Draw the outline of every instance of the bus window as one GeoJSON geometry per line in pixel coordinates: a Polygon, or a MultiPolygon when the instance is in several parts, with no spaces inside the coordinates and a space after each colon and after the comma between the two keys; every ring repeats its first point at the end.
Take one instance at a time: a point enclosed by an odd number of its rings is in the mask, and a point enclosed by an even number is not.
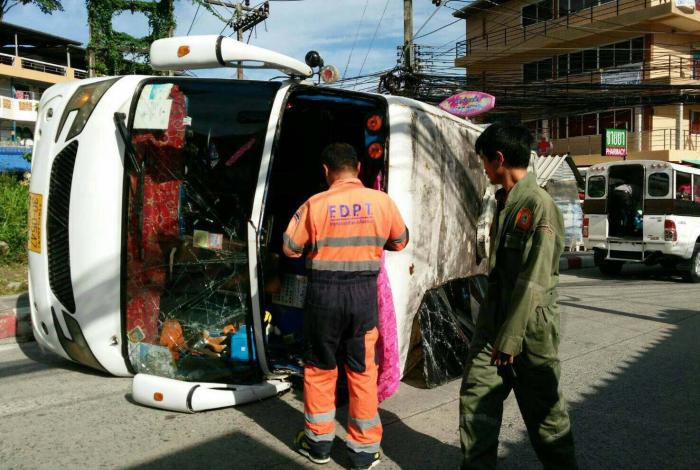
{"type": "Polygon", "coordinates": [[[173,78],[149,81],[142,89],[132,118],[132,140],[137,168],[127,168],[128,195],[126,241],[126,325],[129,358],[134,371],[185,380],[237,380],[254,374],[254,350],[250,348],[251,310],[248,274],[247,224],[251,214],[269,116],[279,84],[236,81],[192,81],[173,78]]]}
{"type": "Polygon", "coordinates": [[[687,173],[677,172],[676,175],[676,199],[681,200],[692,201],[691,192],[691,175],[687,173]]]}
{"type": "Polygon", "coordinates": [[[648,178],[648,195],[654,197],[664,197],[668,195],[670,187],[670,179],[668,173],[651,173],[648,178]]]}
{"type": "Polygon", "coordinates": [[[594,198],[599,198],[604,197],[606,192],[605,183],[605,176],[591,176],[588,181],[588,196],[594,198]]]}

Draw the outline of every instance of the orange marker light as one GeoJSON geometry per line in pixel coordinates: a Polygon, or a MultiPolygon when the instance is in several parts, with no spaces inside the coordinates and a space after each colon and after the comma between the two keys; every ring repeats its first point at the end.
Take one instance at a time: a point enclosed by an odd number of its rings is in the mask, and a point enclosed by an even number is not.
{"type": "Polygon", "coordinates": [[[366,126],[367,124],[367,129],[372,132],[376,132],[380,130],[382,128],[383,122],[382,118],[378,115],[372,115],[367,121],[366,126]]]}
{"type": "Polygon", "coordinates": [[[154,400],[158,402],[161,402],[163,399],[163,394],[159,392],[155,392],[153,396],[154,400]]]}
{"type": "Polygon", "coordinates": [[[181,58],[189,54],[190,52],[190,47],[187,45],[183,45],[178,48],[177,55],[180,59],[181,58]]]}
{"type": "Polygon", "coordinates": [[[378,142],[373,142],[368,148],[368,154],[370,158],[375,159],[381,159],[384,153],[384,148],[382,143],[378,142]]]}

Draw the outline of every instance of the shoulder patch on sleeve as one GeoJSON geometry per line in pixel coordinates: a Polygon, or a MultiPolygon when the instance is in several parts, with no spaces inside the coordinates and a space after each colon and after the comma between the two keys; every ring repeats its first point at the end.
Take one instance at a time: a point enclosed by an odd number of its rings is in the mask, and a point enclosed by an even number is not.
{"type": "Polygon", "coordinates": [[[533,221],[533,215],[531,210],[527,208],[523,207],[518,211],[516,218],[516,227],[523,231],[528,231],[532,227],[533,221]]]}

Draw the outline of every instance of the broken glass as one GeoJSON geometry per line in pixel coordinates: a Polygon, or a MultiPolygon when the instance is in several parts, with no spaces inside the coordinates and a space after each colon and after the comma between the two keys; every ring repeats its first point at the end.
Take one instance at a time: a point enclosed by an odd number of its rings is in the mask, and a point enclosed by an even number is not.
{"type": "Polygon", "coordinates": [[[435,387],[462,376],[470,342],[474,333],[479,307],[484,297],[488,283],[486,276],[475,276],[470,278],[458,279],[426,292],[417,315],[417,320],[421,336],[420,343],[423,356],[422,366],[425,385],[429,388],[435,387]]]}
{"type": "Polygon", "coordinates": [[[135,163],[128,166],[126,177],[128,192],[126,243],[126,326],[128,358],[134,371],[189,381],[244,381],[252,379],[257,372],[253,345],[247,232],[270,112],[279,84],[246,82],[163,78],[148,81],[141,90],[131,120],[131,141],[136,154],[135,163]]]}

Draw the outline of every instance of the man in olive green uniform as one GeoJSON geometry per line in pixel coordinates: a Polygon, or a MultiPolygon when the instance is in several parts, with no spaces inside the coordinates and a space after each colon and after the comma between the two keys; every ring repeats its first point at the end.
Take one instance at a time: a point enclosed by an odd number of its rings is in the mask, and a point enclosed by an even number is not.
{"type": "Polygon", "coordinates": [[[527,173],[532,137],[524,126],[493,124],[485,130],[475,144],[491,183],[504,186],[497,194],[498,212],[492,227],[489,285],[488,295],[479,317],[475,334],[469,351],[460,394],[460,435],[463,454],[462,469],[495,468],[504,401],[513,389],[535,451],[545,468],[576,469],[573,440],[565,401],[559,389],[560,369],[558,355],[559,333],[559,312],[556,289],[559,275],[559,260],[563,247],[564,230],[562,216],[549,195],[537,185],[535,176],[527,173]]]}

